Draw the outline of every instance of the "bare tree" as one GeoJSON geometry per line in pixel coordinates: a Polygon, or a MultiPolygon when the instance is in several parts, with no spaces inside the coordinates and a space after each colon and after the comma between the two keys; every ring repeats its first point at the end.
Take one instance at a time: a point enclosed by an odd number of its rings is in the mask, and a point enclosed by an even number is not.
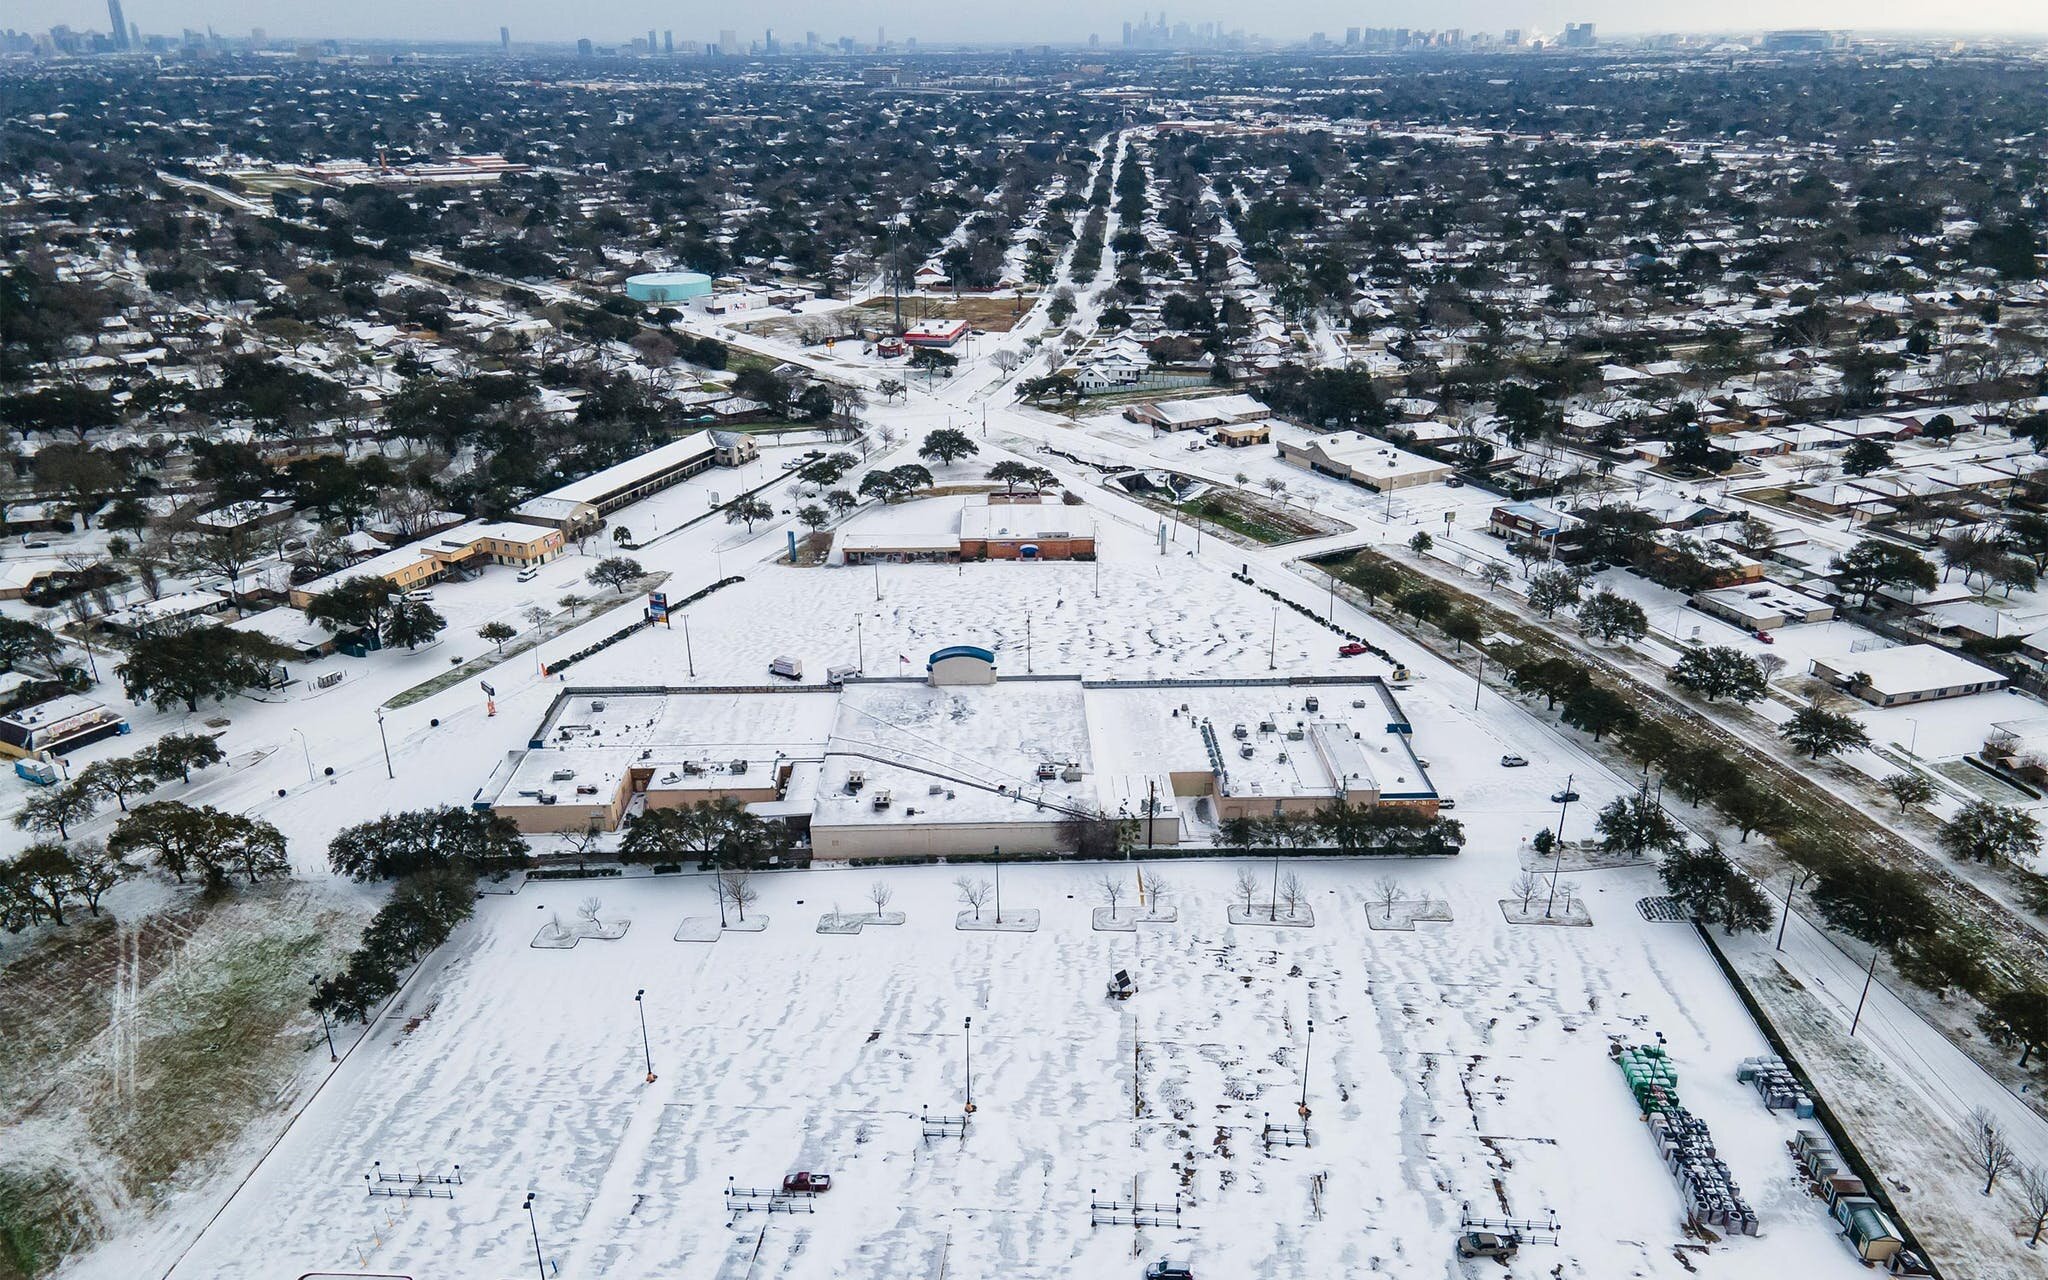
{"type": "Polygon", "coordinates": [[[1390,875],[1382,875],[1373,882],[1372,891],[1373,897],[1381,905],[1386,922],[1391,923],[1393,906],[1399,900],[1401,889],[1399,881],[1390,875]]]}
{"type": "Polygon", "coordinates": [[[992,885],[987,879],[976,879],[963,875],[955,879],[954,883],[960,900],[973,910],[975,920],[979,920],[982,907],[988,902],[992,892],[992,885]]]}
{"type": "Polygon", "coordinates": [[[1257,879],[1248,868],[1242,868],[1238,871],[1233,888],[1233,896],[1239,900],[1245,914],[1249,915],[1252,909],[1253,899],[1257,889],[1257,879]]]}
{"type": "Polygon", "coordinates": [[[1120,901],[1126,889],[1115,872],[1104,872],[1099,879],[1097,885],[1099,891],[1110,911],[1112,921],[1118,917],[1120,901]]]}
{"type": "Polygon", "coordinates": [[[1998,1175],[2017,1167],[2017,1157],[1996,1121],[1987,1109],[1980,1107],[1971,1111],[1966,1128],[1966,1144],[1975,1167],[1988,1175],[1982,1194],[1989,1197],[1998,1175]]]}
{"type": "Polygon", "coordinates": [[[742,868],[729,868],[719,872],[718,885],[722,900],[732,905],[739,921],[744,922],[746,908],[758,900],[760,892],[752,886],[750,872],[742,868]]]}
{"type": "Polygon", "coordinates": [[[1527,912],[1531,899],[1543,889],[1543,878],[1533,872],[1524,870],[1511,885],[1510,893],[1520,901],[1522,911],[1527,912]]]}
{"type": "Polygon", "coordinates": [[[1175,885],[1166,877],[1157,873],[1145,877],[1143,883],[1150,901],[1147,909],[1153,914],[1157,914],[1163,901],[1171,896],[1175,890],[1175,885]]]}
{"type": "Polygon", "coordinates": [[[2048,1229],[2048,1168],[2032,1166],[2021,1166],[2020,1171],[2021,1195],[2031,1221],[2031,1235],[2026,1247],[2037,1248],[2044,1229],[2048,1229]]]}
{"type": "Polygon", "coordinates": [[[882,916],[893,897],[893,891],[885,882],[878,880],[871,884],[868,890],[868,899],[873,903],[876,917],[882,916]]]}
{"type": "Polygon", "coordinates": [[[1285,905],[1289,918],[1296,918],[1300,916],[1302,908],[1305,904],[1306,888],[1297,873],[1290,871],[1282,879],[1280,885],[1280,899],[1285,905]]]}
{"type": "Polygon", "coordinates": [[[594,926],[600,925],[599,914],[602,909],[602,901],[597,896],[586,897],[579,905],[577,914],[594,926]]]}

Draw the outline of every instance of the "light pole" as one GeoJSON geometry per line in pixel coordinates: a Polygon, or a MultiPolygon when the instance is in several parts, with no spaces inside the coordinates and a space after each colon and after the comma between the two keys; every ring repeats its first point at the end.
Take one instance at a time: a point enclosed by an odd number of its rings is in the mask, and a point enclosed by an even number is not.
{"type": "Polygon", "coordinates": [[[689,676],[694,679],[694,662],[688,624],[688,616],[686,615],[682,618],[686,651],[686,660],[689,676]]]}
{"type": "Polygon", "coordinates": [[[395,773],[392,767],[385,727],[385,709],[381,706],[376,709],[376,717],[378,725],[384,760],[387,767],[387,779],[395,779],[395,773]]]}
{"type": "Polygon", "coordinates": [[[301,739],[302,752],[308,773],[309,783],[317,780],[310,758],[310,752],[309,743],[303,731],[295,728],[290,731],[301,739]]]}
{"type": "Polygon", "coordinates": [[[528,1213],[535,1253],[538,1280],[546,1280],[546,1272],[537,1231],[537,1219],[534,1208],[535,1193],[528,1192],[523,1206],[528,1213]]]}
{"type": "Polygon", "coordinates": [[[1307,1022],[1302,1069],[1300,1098],[1298,1108],[1298,1114],[1305,1122],[1311,1113],[1305,1101],[1309,1071],[1310,1052],[1312,1048],[1313,1026],[1313,1019],[1309,1018],[1307,1022]]]}
{"type": "Polygon", "coordinates": [[[994,877],[994,893],[995,921],[999,926],[1002,921],[1000,887],[1000,846],[992,846],[992,862],[994,877]]]}
{"type": "Polygon", "coordinates": [[[645,1014],[644,998],[645,992],[643,988],[636,991],[635,1002],[638,1011],[643,1040],[643,1052],[646,1068],[646,1083],[651,1084],[656,1081],[656,1076],[652,1069],[651,1060],[651,1048],[645,1014]]]}
{"type": "Polygon", "coordinates": [[[971,1015],[963,1018],[965,1078],[965,1095],[964,1112],[970,1115],[976,1110],[972,1100],[971,1022],[971,1015]]]}
{"type": "MultiPolygon", "coordinates": [[[[330,1063],[338,1063],[338,1058],[332,1038],[331,1025],[325,1007],[320,1007],[319,1011],[323,1025],[323,1030],[330,1053],[330,1063]]],[[[323,975],[315,974],[310,980],[310,985],[317,988],[323,979],[323,975]]]]}
{"type": "Polygon", "coordinates": [[[1814,872],[1805,872],[1794,877],[1790,883],[1781,914],[1781,920],[1773,950],[1782,951],[1783,940],[1789,918],[1789,912],[1792,900],[1797,891],[1813,878],[1814,872]]]}
{"type": "Polygon", "coordinates": [[[1273,609],[1271,628],[1269,639],[1269,669],[1276,669],[1277,639],[1277,622],[1279,605],[1275,605],[1273,609]]]}
{"type": "Polygon", "coordinates": [[[1545,919],[1550,918],[1555,899],[1558,875],[1561,870],[1561,863],[1563,847],[1562,830],[1565,815],[1571,801],[1573,784],[1576,774],[1568,774],[1567,781],[1563,790],[1559,817],[1554,842],[1554,862],[1546,906],[1545,919]]]}
{"type": "Polygon", "coordinates": [[[1479,706],[1481,694],[1483,687],[1484,659],[1484,653],[1475,646],[1475,654],[1477,661],[1477,665],[1475,673],[1475,688],[1473,708],[1476,712],[1479,706]]]}

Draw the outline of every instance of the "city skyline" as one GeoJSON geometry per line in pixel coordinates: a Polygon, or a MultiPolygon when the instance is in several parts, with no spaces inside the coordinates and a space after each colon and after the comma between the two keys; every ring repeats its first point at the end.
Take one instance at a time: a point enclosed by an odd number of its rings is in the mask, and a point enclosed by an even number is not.
{"type": "MultiPolygon", "coordinates": [[[[1337,43],[1352,26],[1560,34],[1569,22],[1592,22],[1608,36],[1664,32],[1730,33],[1799,27],[1928,34],[2048,34],[2048,9],[2030,0],[1965,0],[1933,10],[1921,0],[1730,0],[1706,23],[1692,6],[1627,4],[1617,0],[1454,0],[1447,4],[1395,4],[1366,11],[1331,0],[1286,0],[1262,8],[1255,23],[1234,7],[1216,4],[1135,8],[1092,0],[1054,0],[1023,15],[921,12],[915,31],[903,24],[901,10],[872,0],[825,6],[817,0],[786,0],[754,10],[740,36],[751,43],[769,29],[799,34],[815,29],[828,43],[846,35],[862,41],[881,24],[929,43],[1034,43],[1119,45],[1123,26],[1165,17],[1169,23],[1244,32],[1287,44],[1320,34],[1337,43]]],[[[660,5],[638,2],[608,6],[602,11],[568,11],[520,0],[459,12],[370,0],[342,11],[305,9],[268,0],[210,0],[195,4],[141,4],[125,14],[132,30],[167,35],[189,28],[242,36],[257,28],[282,38],[498,43],[502,26],[513,42],[572,45],[579,39],[622,45],[651,26],[690,41],[712,44],[731,19],[705,15],[699,26],[660,5]]],[[[110,9],[99,0],[23,0],[11,8],[7,26],[39,32],[61,25],[81,32],[107,31],[110,9]]]]}

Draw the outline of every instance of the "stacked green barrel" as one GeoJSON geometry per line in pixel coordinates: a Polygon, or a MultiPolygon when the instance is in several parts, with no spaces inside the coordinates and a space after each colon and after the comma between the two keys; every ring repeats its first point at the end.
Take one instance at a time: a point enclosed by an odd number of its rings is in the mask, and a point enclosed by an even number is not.
{"type": "Polygon", "coordinates": [[[1696,1223],[1717,1227],[1734,1234],[1758,1235],[1758,1221],[1724,1162],[1718,1158],[1712,1136],[1705,1123],[1680,1105],[1676,1070],[1663,1047],[1655,1045],[1619,1046],[1613,1054],[1658,1145],[1667,1168],[1677,1182],[1691,1219],[1696,1223]]]}

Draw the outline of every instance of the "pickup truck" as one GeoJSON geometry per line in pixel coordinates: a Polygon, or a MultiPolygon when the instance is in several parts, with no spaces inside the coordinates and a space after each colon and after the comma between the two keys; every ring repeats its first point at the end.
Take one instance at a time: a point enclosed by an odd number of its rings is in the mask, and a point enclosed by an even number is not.
{"type": "Polygon", "coordinates": [[[782,1189],[785,1193],[822,1193],[830,1190],[832,1183],[831,1175],[806,1171],[787,1174],[783,1180],[782,1189]]]}

